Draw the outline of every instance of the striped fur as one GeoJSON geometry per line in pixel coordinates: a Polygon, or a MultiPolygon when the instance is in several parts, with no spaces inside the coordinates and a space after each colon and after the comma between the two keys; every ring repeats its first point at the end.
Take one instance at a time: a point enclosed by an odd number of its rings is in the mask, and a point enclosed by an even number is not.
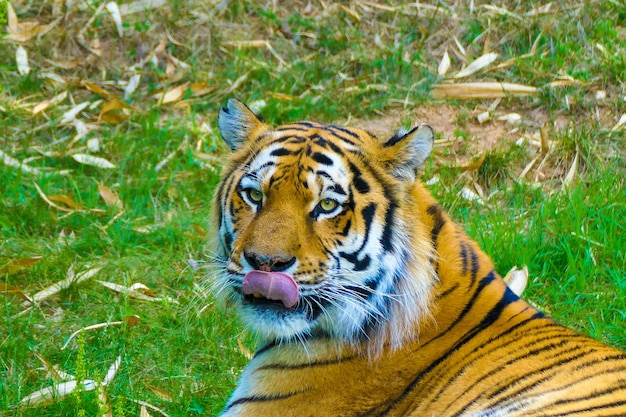
{"type": "Polygon", "coordinates": [[[415,177],[432,148],[433,132],[425,125],[383,141],[359,129],[303,122],[273,128],[262,122],[244,104],[231,99],[218,118],[220,131],[233,152],[214,201],[217,248],[215,291],[261,338],[261,347],[242,374],[222,416],[559,416],[564,415],[593,416],[626,415],[626,354],[557,324],[510,291],[482,250],[454,223],[415,177]],[[295,307],[242,295],[242,281],[252,268],[249,253],[281,261],[283,271],[295,279],[301,293],[295,307]],[[330,198],[334,204],[321,204],[330,198]]]}

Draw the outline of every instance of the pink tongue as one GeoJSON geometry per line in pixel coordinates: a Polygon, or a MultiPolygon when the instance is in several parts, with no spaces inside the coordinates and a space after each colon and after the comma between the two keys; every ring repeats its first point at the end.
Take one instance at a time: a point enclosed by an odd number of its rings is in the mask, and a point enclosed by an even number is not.
{"type": "Polygon", "coordinates": [[[286,308],[291,308],[298,302],[298,286],[294,279],[289,275],[279,272],[269,272],[254,270],[245,275],[242,287],[244,294],[259,294],[268,299],[272,300],[281,301],[286,308]]]}

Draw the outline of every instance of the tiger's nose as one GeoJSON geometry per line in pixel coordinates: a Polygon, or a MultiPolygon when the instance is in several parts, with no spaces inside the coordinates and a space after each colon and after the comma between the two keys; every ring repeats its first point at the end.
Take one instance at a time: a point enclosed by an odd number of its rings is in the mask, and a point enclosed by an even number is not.
{"type": "Polygon", "coordinates": [[[287,269],[295,263],[296,259],[295,257],[288,258],[281,256],[275,256],[271,257],[264,255],[251,252],[244,252],[244,256],[246,260],[253,269],[270,272],[281,272],[287,269]]]}

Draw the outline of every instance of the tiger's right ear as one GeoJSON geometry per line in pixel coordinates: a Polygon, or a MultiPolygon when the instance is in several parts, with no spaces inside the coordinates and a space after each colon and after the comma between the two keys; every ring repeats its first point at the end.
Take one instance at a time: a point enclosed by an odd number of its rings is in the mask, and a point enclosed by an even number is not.
{"type": "Polygon", "coordinates": [[[237,150],[252,136],[258,131],[268,127],[251,109],[242,102],[236,99],[230,98],[224,107],[221,108],[218,115],[218,129],[223,139],[233,151],[237,150]]]}

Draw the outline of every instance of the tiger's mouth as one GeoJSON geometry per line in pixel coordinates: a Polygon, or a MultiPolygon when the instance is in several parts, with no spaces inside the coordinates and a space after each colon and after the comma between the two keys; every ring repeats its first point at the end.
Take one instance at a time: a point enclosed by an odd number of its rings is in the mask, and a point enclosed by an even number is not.
{"type": "Polygon", "coordinates": [[[244,297],[252,295],[252,300],[264,300],[282,303],[286,309],[291,309],[297,304],[300,296],[298,285],[292,276],[285,273],[270,271],[254,270],[247,273],[244,278],[242,285],[242,292],[244,297]]]}
{"type": "MultiPolygon", "coordinates": [[[[313,320],[317,318],[328,306],[328,302],[318,295],[312,294],[302,294],[299,287],[297,297],[295,302],[288,297],[295,297],[292,293],[293,289],[278,289],[274,287],[275,283],[269,288],[269,283],[266,282],[261,285],[267,285],[268,288],[259,288],[253,281],[252,286],[244,277],[244,282],[234,283],[233,289],[241,295],[242,304],[250,306],[265,311],[270,311],[282,316],[286,314],[302,314],[313,320]]],[[[283,283],[283,285],[288,287],[292,285],[283,283]]]]}
{"type": "Polygon", "coordinates": [[[286,308],[282,301],[278,300],[274,300],[264,297],[261,293],[245,294],[242,292],[243,299],[243,303],[262,307],[266,307],[274,309],[278,311],[296,311],[296,306],[286,308]]]}

